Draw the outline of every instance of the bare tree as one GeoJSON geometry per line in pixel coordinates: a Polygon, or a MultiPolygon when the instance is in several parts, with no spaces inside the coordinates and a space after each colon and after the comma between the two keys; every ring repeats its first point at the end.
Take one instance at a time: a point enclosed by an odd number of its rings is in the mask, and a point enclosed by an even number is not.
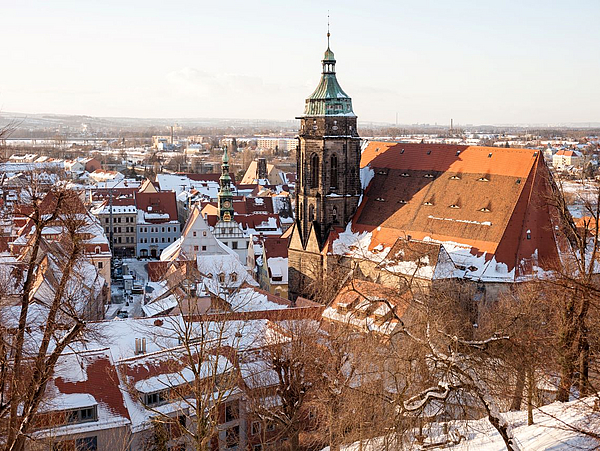
{"type": "Polygon", "coordinates": [[[40,192],[32,174],[32,182],[22,195],[28,202],[28,217],[32,232],[11,275],[13,284],[10,292],[2,299],[3,331],[0,342],[0,416],[4,439],[2,446],[5,450],[23,450],[40,404],[43,400],[47,383],[62,352],[72,343],[80,337],[86,325],[80,287],[80,280],[77,276],[84,254],[84,235],[81,230],[85,223],[79,215],[69,211],[69,198],[73,193],[53,186],[48,192],[40,192]],[[49,226],[60,227],[63,236],[59,243],[50,244],[43,238],[44,230],[49,226]],[[36,297],[36,290],[46,277],[54,277],[55,283],[49,283],[51,290],[46,296],[36,297]]]}

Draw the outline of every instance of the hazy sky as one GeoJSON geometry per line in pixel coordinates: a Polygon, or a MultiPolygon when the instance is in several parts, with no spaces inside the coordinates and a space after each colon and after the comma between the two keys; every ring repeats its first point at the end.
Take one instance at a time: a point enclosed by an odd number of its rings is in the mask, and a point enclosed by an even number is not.
{"type": "Polygon", "coordinates": [[[450,118],[461,124],[546,123],[600,121],[600,0],[471,0],[360,1],[348,0],[247,0],[197,1],[173,0],[55,0],[49,1],[1,0],[0,33],[0,110],[33,113],[44,112],[101,116],[165,117],[210,117],[292,119],[302,113],[304,100],[318,84],[321,58],[326,46],[327,9],[331,16],[331,48],[336,54],[339,83],[352,98],[359,120],[392,122],[409,123],[449,123],[450,118]]]}

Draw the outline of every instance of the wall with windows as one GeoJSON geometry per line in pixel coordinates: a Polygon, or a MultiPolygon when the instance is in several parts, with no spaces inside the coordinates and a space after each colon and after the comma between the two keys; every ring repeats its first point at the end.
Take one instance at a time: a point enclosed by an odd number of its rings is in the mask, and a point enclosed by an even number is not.
{"type": "Polygon", "coordinates": [[[136,256],[141,257],[158,258],[163,250],[177,240],[181,236],[180,225],[179,221],[172,221],[158,224],[143,223],[137,225],[137,237],[136,256]]]}

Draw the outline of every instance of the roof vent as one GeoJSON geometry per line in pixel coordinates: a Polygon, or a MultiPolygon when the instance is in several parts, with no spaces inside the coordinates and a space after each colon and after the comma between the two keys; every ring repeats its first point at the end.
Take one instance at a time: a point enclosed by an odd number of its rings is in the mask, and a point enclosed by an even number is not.
{"type": "Polygon", "coordinates": [[[403,199],[399,200],[398,199],[398,203],[403,204],[407,204],[407,201],[403,199]]]}
{"type": "Polygon", "coordinates": [[[479,178],[476,180],[483,182],[489,182],[489,178],[487,176],[483,176],[479,178]]]}
{"type": "Polygon", "coordinates": [[[379,197],[374,200],[381,202],[383,202],[386,200],[383,198],[379,197]]]}
{"type": "Polygon", "coordinates": [[[432,174],[425,174],[424,177],[427,178],[434,178],[434,175],[432,174]]]}
{"type": "Polygon", "coordinates": [[[427,153],[427,155],[430,155],[431,154],[431,150],[428,150],[427,153]]]}
{"type": "Polygon", "coordinates": [[[458,175],[454,175],[449,178],[451,180],[459,180],[462,178],[458,175]]]}
{"type": "Polygon", "coordinates": [[[430,201],[426,201],[425,203],[424,201],[424,205],[428,206],[432,206],[434,204],[430,201]]]}
{"type": "Polygon", "coordinates": [[[516,184],[520,184],[521,183],[521,179],[517,179],[516,182],[516,184]]]}
{"type": "Polygon", "coordinates": [[[459,209],[460,207],[460,206],[456,204],[453,204],[448,207],[455,209],[459,209]]]}
{"type": "Polygon", "coordinates": [[[404,147],[402,150],[401,148],[400,154],[404,154],[405,150],[404,147]]]}
{"type": "Polygon", "coordinates": [[[461,151],[459,150],[457,150],[456,155],[456,156],[460,156],[459,155],[461,151]]]}
{"type": "Polygon", "coordinates": [[[492,157],[492,153],[491,152],[488,154],[488,158],[491,158],[492,157]]]}
{"type": "Polygon", "coordinates": [[[479,210],[481,212],[491,212],[491,209],[487,207],[484,207],[479,210]]]}
{"type": "Polygon", "coordinates": [[[411,174],[405,172],[400,175],[403,177],[409,177],[410,175],[411,174]]]}

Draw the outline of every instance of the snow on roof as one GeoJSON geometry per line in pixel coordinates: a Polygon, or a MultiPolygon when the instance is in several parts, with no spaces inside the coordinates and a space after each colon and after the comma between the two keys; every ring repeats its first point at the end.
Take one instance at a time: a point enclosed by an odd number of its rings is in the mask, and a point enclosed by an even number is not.
{"type": "MultiPolygon", "coordinates": [[[[130,205],[122,206],[112,205],[112,214],[137,214],[137,207],[134,205],[130,205]]],[[[101,205],[98,207],[92,208],[91,213],[95,215],[106,215],[110,214],[111,208],[109,205],[101,205]]]]}
{"type": "Polygon", "coordinates": [[[266,294],[255,290],[252,288],[243,288],[226,297],[226,301],[230,304],[233,311],[236,312],[245,312],[271,310],[280,310],[287,307],[270,300],[266,294]]]}
{"type": "MultiPolygon", "coordinates": [[[[195,380],[195,375],[191,368],[183,368],[179,371],[170,373],[164,373],[136,382],[135,389],[142,393],[152,393],[163,390],[169,387],[176,387],[191,382],[195,380]]],[[[211,356],[201,363],[197,371],[200,378],[205,378],[225,373],[233,368],[233,364],[228,359],[221,355],[215,357],[211,356]]]]}
{"type": "Polygon", "coordinates": [[[271,258],[267,258],[267,265],[270,271],[271,283],[276,284],[288,284],[288,259],[281,257],[273,257],[271,258]],[[280,281],[275,281],[271,280],[275,277],[280,277],[283,279],[280,281]]]}

